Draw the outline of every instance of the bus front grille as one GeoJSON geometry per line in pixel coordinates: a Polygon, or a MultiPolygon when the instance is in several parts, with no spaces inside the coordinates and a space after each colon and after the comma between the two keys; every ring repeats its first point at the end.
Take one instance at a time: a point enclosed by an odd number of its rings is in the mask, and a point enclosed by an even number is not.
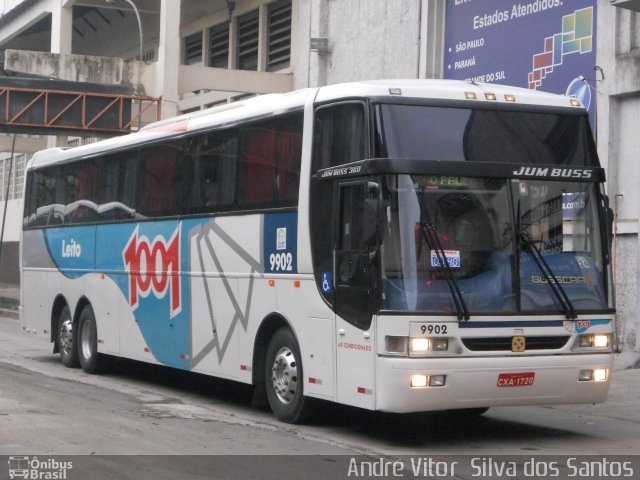
{"type": "MultiPolygon", "coordinates": [[[[462,338],[462,341],[466,348],[472,351],[512,351],[512,336],[509,337],[472,337],[462,338]]],[[[560,349],[565,346],[570,337],[569,335],[564,336],[526,336],[526,350],[555,350],[560,349]]]]}

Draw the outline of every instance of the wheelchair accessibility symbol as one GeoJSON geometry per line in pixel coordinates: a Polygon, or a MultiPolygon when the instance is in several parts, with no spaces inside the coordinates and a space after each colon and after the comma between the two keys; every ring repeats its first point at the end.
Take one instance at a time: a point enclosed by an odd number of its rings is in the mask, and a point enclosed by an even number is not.
{"type": "Polygon", "coordinates": [[[330,272],[323,272],[322,277],[322,289],[323,293],[328,294],[332,292],[332,273],[330,272]]]}

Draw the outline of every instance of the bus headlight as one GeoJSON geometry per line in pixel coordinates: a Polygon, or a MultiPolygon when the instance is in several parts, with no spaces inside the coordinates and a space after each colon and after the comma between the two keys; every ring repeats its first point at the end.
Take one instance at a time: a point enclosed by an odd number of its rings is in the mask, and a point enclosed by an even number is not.
{"type": "Polygon", "coordinates": [[[427,353],[430,349],[430,340],[427,338],[416,337],[410,339],[410,353],[427,353]]]}
{"type": "Polygon", "coordinates": [[[578,336],[577,342],[576,346],[580,348],[599,349],[605,349],[610,347],[610,334],[587,334],[578,336]]]}
{"type": "Polygon", "coordinates": [[[597,369],[593,370],[593,381],[599,382],[606,381],[608,376],[608,370],[606,369],[597,369]]]}
{"type": "Polygon", "coordinates": [[[428,381],[428,376],[419,374],[416,374],[411,376],[410,386],[413,388],[423,388],[427,387],[428,381]]]}
{"type": "Polygon", "coordinates": [[[593,336],[593,346],[597,348],[604,348],[609,346],[609,335],[608,335],[597,334],[593,336]]]}
{"type": "Polygon", "coordinates": [[[394,336],[385,336],[384,347],[384,354],[388,355],[401,356],[422,357],[434,355],[460,354],[462,351],[455,338],[447,337],[416,337],[394,336]]]}

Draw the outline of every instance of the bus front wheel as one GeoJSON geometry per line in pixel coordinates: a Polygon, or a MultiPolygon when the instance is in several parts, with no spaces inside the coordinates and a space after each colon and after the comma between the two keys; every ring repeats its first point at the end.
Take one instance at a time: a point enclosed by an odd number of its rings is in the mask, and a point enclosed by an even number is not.
{"type": "Polygon", "coordinates": [[[65,305],[60,312],[57,325],[57,339],[56,339],[62,363],[67,367],[74,368],[79,366],[76,337],[74,334],[74,328],[73,321],[69,307],[65,305]]]}
{"type": "Polygon", "coordinates": [[[90,305],[86,305],[81,312],[78,323],[78,334],[77,338],[79,343],[78,354],[79,362],[82,368],[86,373],[93,374],[99,373],[104,370],[106,360],[103,355],[98,353],[97,346],[97,327],[92,307],[90,305]]]}
{"type": "Polygon", "coordinates": [[[287,328],[279,328],[272,337],[268,347],[266,356],[265,381],[269,405],[275,416],[281,421],[288,423],[297,423],[301,421],[307,416],[309,408],[309,402],[303,393],[303,372],[300,351],[293,333],[287,328]]]}

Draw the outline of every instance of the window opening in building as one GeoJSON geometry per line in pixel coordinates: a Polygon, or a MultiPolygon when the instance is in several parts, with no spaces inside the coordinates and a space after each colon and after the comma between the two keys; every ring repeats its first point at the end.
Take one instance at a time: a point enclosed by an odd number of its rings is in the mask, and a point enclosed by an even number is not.
{"type": "Polygon", "coordinates": [[[258,64],[259,28],[259,19],[258,9],[237,18],[237,69],[242,70],[257,70],[258,64]]]}
{"type": "Polygon", "coordinates": [[[224,68],[228,68],[229,60],[229,24],[227,23],[214,26],[209,29],[209,67],[224,68]]]}
{"type": "Polygon", "coordinates": [[[268,31],[267,60],[267,71],[274,71],[290,67],[291,38],[292,4],[291,0],[282,0],[277,2],[270,4],[268,8],[268,22],[267,27],[268,31]]]}
{"type": "Polygon", "coordinates": [[[191,65],[199,63],[202,61],[202,32],[198,32],[189,36],[184,38],[184,63],[187,65],[191,65]]]}

